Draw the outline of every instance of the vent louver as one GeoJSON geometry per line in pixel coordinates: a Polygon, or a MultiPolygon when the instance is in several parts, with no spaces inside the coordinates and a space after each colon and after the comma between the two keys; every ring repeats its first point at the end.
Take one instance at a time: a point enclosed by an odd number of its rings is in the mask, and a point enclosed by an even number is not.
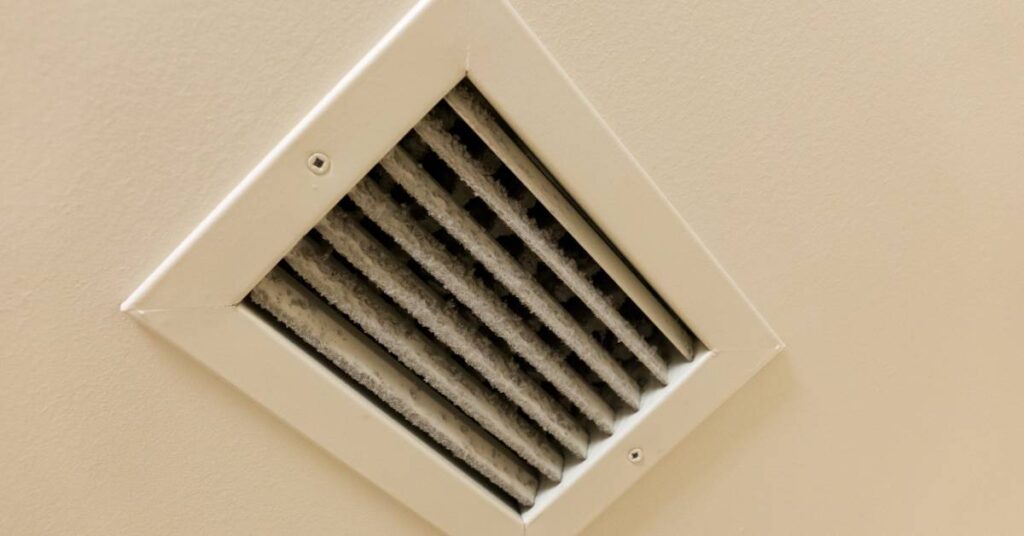
{"type": "Polygon", "coordinates": [[[122,303],[122,311],[193,357],[340,461],[447,534],[541,536],[579,533],[785,346],[630,152],[506,0],[419,0],[122,303]]]}
{"type": "Polygon", "coordinates": [[[566,461],[584,459],[593,436],[613,433],[616,417],[640,409],[643,392],[664,386],[672,363],[693,358],[694,340],[676,316],[670,313],[558,188],[544,168],[466,80],[445,97],[250,293],[250,300],[370,393],[513,501],[523,506],[532,505],[541,479],[558,482],[566,461]],[[339,351],[339,340],[358,338],[369,351],[358,353],[339,351]]]}

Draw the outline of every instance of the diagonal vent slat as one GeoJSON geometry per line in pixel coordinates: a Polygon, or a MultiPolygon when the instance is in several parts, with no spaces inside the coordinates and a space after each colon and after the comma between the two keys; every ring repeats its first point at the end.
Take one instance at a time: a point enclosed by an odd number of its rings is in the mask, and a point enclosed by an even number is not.
{"type": "Polygon", "coordinates": [[[595,288],[577,268],[574,262],[559,250],[557,244],[542,232],[526,213],[525,209],[507,194],[498,182],[492,178],[477,160],[473,158],[462,144],[443,128],[439,120],[429,115],[416,125],[415,131],[466,184],[489,205],[499,217],[590,309],[634,354],[652,373],[663,384],[667,382],[667,365],[657,354],[657,350],[643,339],[636,331],[616,310],[603,294],[595,288]]]}
{"type": "Polygon", "coordinates": [[[330,247],[319,247],[309,239],[304,239],[286,257],[287,263],[329,302],[351,318],[372,337],[488,431],[548,477],[557,480],[561,472],[561,457],[532,426],[519,417],[511,405],[481,384],[453,360],[449,352],[422,333],[412,320],[381,298],[379,294],[331,256],[330,247]]]}
{"type": "MultiPolygon", "coordinates": [[[[472,268],[450,253],[404,209],[400,207],[372,180],[364,180],[349,193],[350,197],[369,218],[393,237],[397,243],[459,300],[466,305],[493,331],[507,342],[514,351],[531,365],[603,432],[611,433],[614,421],[614,412],[578,373],[569,366],[559,354],[546,343],[492,291],[474,277],[472,268]]],[[[579,457],[585,455],[585,443],[582,454],[570,447],[579,457]]]]}
{"type": "Polygon", "coordinates": [[[275,268],[250,293],[251,299],[338,367],[416,427],[523,505],[533,504],[538,482],[528,467],[506,448],[432,392],[431,388],[416,378],[384,352],[372,349],[368,341],[364,342],[353,336],[344,319],[280,268],[275,268]]]}
{"type": "MultiPolygon", "coordinates": [[[[356,267],[438,339],[457,353],[487,381],[578,457],[586,456],[587,433],[553,398],[519,368],[513,359],[498,348],[474,326],[472,319],[463,316],[357,223],[352,216],[340,209],[336,209],[317,226],[318,230],[337,251],[356,267]]],[[[560,454],[538,436],[529,444],[516,450],[552,480],[559,480],[562,461],[560,454]]]]}
{"type": "Polygon", "coordinates": [[[504,285],[521,300],[595,372],[623,402],[635,410],[640,405],[640,390],[636,382],[608,352],[586,333],[549,293],[535,280],[442,188],[400,147],[395,147],[380,161],[386,171],[411,195],[453,236],[483,264],[504,285]]]}
{"type": "MultiPolygon", "coordinates": [[[[545,173],[508,133],[480,95],[463,82],[444,98],[452,108],[487,145],[492,152],[506,165],[554,216],[572,230],[576,239],[593,256],[601,259],[602,268],[607,271],[685,358],[692,359],[694,352],[694,339],[678,319],[671,314],[620,259],[547,178],[545,173]]],[[[665,381],[662,361],[634,328],[615,312],[616,304],[605,303],[599,293],[595,293],[590,284],[571,272],[558,274],[583,299],[599,319],[607,325],[659,380],[665,381]]],[[[559,256],[551,244],[539,244],[534,250],[548,263],[550,258],[559,256]]],[[[495,188],[483,188],[487,192],[495,188]]]]}

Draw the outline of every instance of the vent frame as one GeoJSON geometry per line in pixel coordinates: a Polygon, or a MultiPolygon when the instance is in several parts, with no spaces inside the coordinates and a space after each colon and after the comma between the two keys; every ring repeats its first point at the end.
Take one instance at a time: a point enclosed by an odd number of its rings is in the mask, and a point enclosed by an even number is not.
{"type": "Polygon", "coordinates": [[[781,342],[510,6],[504,3],[469,0],[424,0],[415,6],[127,299],[121,308],[230,382],[331,453],[447,533],[557,534],[578,532],[783,348],[781,342]],[[454,85],[467,76],[574,200],[705,345],[691,363],[670,367],[668,385],[645,395],[640,410],[616,421],[614,435],[592,443],[587,459],[566,469],[561,484],[540,492],[533,507],[521,513],[514,510],[271,327],[240,303],[254,286],[454,85]],[[321,175],[308,172],[307,159],[315,152],[331,156],[331,167],[321,175]],[[629,462],[629,452],[642,447],[642,462],[629,462]]]}

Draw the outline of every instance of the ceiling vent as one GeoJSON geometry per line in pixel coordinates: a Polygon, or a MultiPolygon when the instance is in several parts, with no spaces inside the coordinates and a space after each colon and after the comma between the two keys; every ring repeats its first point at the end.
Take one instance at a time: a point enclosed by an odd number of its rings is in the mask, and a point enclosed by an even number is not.
{"type": "Polygon", "coordinates": [[[122,306],[447,533],[558,534],[577,532],[782,348],[780,342],[511,9],[501,2],[422,1],[313,111],[122,306]]]}
{"type": "Polygon", "coordinates": [[[693,337],[559,193],[546,174],[468,82],[463,82],[427,115],[251,292],[251,300],[322,356],[520,506],[532,506],[541,478],[557,484],[565,462],[586,459],[591,434],[612,435],[617,414],[638,411],[643,391],[666,385],[669,363],[693,358],[693,337]],[[350,323],[383,348],[358,339],[365,350],[353,353],[350,323]]]}

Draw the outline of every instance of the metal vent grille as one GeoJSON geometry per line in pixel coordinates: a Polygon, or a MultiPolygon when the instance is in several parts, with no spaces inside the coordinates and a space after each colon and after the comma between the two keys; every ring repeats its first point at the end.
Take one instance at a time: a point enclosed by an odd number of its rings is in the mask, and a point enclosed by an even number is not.
{"type": "Polygon", "coordinates": [[[558,482],[566,463],[585,458],[593,438],[614,433],[616,419],[641,407],[644,392],[664,385],[670,365],[693,357],[694,339],[676,316],[670,313],[560,190],[543,167],[467,80],[463,82],[414,127],[249,294],[252,302],[377,399],[507,499],[525,507],[532,505],[541,481],[558,482]],[[353,339],[367,352],[350,352],[353,339]]]}

